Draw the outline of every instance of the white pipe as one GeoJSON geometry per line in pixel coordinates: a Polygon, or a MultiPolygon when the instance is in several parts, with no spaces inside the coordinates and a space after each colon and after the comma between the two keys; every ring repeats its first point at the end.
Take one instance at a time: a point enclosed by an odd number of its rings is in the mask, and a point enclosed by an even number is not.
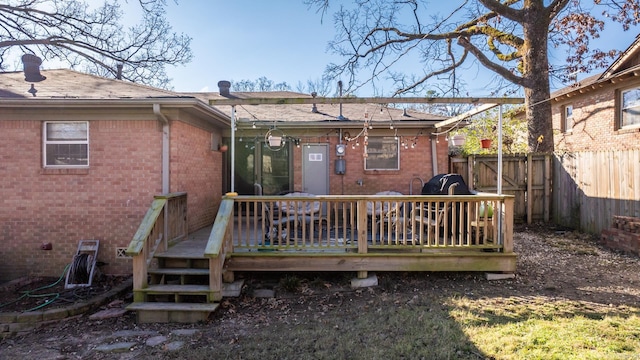
{"type": "Polygon", "coordinates": [[[230,188],[231,192],[235,192],[235,129],[236,123],[235,110],[235,106],[231,106],[231,147],[230,152],[231,150],[230,179],[230,183],[231,181],[230,188]]]}
{"type": "MultiPolygon", "coordinates": [[[[498,121],[498,148],[497,183],[497,193],[502,196],[502,187],[503,179],[502,175],[503,171],[503,161],[502,157],[503,143],[502,139],[503,131],[503,122],[502,105],[499,106],[498,121]]],[[[503,213],[501,208],[500,211],[497,211],[497,225],[499,230],[497,234],[498,238],[498,245],[503,243],[502,223],[503,219],[503,213]]]]}
{"type": "Polygon", "coordinates": [[[431,139],[432,155],[432,166],[433,176],[437,175],[438,173],[437,154],[437,136],[434,140],[434,138],[431,139]]]}
{"type": "Polygon", "coordinates": [[[170,153],[170,127],[169,120],[161,111],[160,104],[153,104],[153,113],[157,116],[158,120],[162,122],[163,126],[162,129],[163,133],[162,142],[162,176],[161,174],[162,182],[162,193],[165,194],[169,193],[170,189],[170,179],[169,175],[170,171],[169,167],[170,153]]]}
{"type": "Polygon", "coordinates": [[[502,130],[503,122],[502,105],[499,106],[498,121],[498,158],[497,181],[497,194],[502,195],[502,172],[503,170],[502,165],[503,145],[502,147],[503,142],[502,140],[503,132],[502,130]]]}

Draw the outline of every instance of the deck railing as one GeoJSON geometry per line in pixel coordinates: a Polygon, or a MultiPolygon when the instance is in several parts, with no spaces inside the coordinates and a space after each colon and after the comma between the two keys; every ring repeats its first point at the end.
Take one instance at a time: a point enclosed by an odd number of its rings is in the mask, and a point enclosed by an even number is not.
{"type": "Polygon", "coordinates": [[[330,251],[346,251],[365,253],[375,249],[388,249],[427,252],[441,250],[470,249],[512,252],[513,196],[482,193],[476,195],[456,196],[411,195],[357,196],[241,196],[233,197],[236,210],[233,237],[234,252],[255,250],[330,251]]]}
{"type": "Polygon", "coordinates": [[[183,192],[155,196],[153,201],[128,247],[125,253],[133,258],[133,279],[134,301],[141,301],[140,293],[135,291],[148,287],[147,276],[149,266],[156,251],[165,251],[171,243],[179,241],[187,235],[187,194],[183,192]]]}

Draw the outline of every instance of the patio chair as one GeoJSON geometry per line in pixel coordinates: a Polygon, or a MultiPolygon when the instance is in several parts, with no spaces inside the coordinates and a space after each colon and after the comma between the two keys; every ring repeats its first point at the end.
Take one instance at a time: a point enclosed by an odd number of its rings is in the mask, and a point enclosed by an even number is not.
{"type": "Polygon", "coordinates": [[[290,223],[294,223],[297,219],[297,215],[290,215],[277,210],[277,205],[275,210],[272,210],[269,205],[265,203],[263,207],[264,211],[263,220],[264,218],[264,244],[276,244],[280,241],[286,241],[289,237],[289,229],[293,227],[290,223]]]}
{"type": "Polygon", "coordinates": [[[430,239],[436,240],[437,229],[443,226],[443,221],[446,207],[431,203],[423,204],[416,203],[412,208],[410,214],[410,225],[412,233],[416,237],[422,231],[429,234],[430,239]]]}

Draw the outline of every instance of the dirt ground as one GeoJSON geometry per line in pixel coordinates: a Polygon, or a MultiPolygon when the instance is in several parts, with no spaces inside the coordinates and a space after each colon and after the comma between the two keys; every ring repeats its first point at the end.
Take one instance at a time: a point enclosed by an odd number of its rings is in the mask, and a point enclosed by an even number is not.
{"type": "MultiPolygon", "coordinates": [[[[273,321],[296,322],[313,321],[324,314],[335,311],[354,317],[378,298],[392,296],[396,302],[408,303],[422,294],[455,295],[477,298],[489,296],[522,297],[536,295],[588,302],[606,306],[625,305],[640,308],[640,257],[620,253],[601,247],[594,236],[559,229],[543,224],[529,226],[517,224],[515,235],[515,250],[518,254],[516,278],[505,280],[487,281],[482,273],[377,273],[379,284],[376,288],[350,289],[351,273],[307,274],[237,274],[246,280],[241,297],[225,299],[221,307],[203,324],[135,324],[135,314],[128,313],[120,317],[93,321],[86,315],[48,325],[37,330],[0,340],[0,358],[11,358],[9,354],[33,354],[35,358],[75,359],[80,358],[115,359],[134,358],[154,358],[140,348],[126,355],[98,354],[90,351],[101,342],[105,342],[112,333],[124,330],[150,331],[165,334],[177,329],[199,329],[199,335],[194,337],[184,346],[191,347],[233,344],[240,337],[251,337],[251,333],[273,321]],[[259,288],[275,289],[275,298],[267,299],[251,296],[259,288]]],[[[27,310],[44,300],[23,300],[1,308],[0,312],[27,310]]],[[[99,283],[89,296],[108,290],[118,279],[111,278],[99,283]]],[[[0,294],[0,303],[5,303],[16,297],[25,287],[0,294]]],[[[131,301],[131,293],[122,298],[125,303],[131,301]]],[[[43,286],[43,281],[28,286],[43,286]]]]}

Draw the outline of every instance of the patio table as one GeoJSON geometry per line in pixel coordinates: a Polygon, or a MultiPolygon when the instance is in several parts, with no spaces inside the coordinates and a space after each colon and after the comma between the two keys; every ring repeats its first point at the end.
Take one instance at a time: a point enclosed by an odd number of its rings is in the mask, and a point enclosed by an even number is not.
{"type": "MultiPolygon", "coordinates": [[[[296,215],[301,216],[314,214],[320,211],[321,206],[319,201],[293,200],[288,201],[281,201],[277,202],[277,206],[279,210],[290,215],[296,215]]],[[[315,197],[315,195],[313,194],[301,192],[294,192],[283,195],[289,197],[315,197]]]]}

